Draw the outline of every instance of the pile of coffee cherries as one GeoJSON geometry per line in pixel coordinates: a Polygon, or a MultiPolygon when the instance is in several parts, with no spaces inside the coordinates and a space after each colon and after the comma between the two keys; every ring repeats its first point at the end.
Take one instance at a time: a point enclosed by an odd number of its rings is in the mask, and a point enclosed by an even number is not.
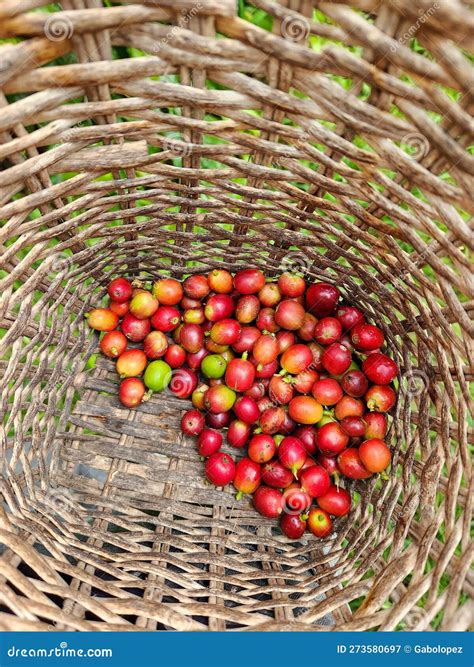
{"type": "Polygon", "coordinates": [[[388,428],[387,414],[396,403],[396,393],[391,384],[399,372],[396,362],[382,351],[385,341],[381,329],[367,322],[361,310],[342,301],[338,288],[325,282],[310,284],[298,273],[285,272],[276,279],[266,277],[260,269],[246,268],[234,274],[217,268],[208,274],[194,274],[181,281],[166,277],[157,280],[149,290],[120,276],[108,285],[109,307],[92,310],[87,316],[90,327],[104,333],[99,345],[105,356],[115,359],[120,378],[119,399],[124,406],[132,409],[155,393],[168,389],[178,398],[191,400],[194,407],[183,414],[180,427],[185,434],[196,437],[207,480],[219,488],[233,483],[239,499],[244,494],[253,494],[253,505],[265,518],[279,519],[281,529],[288,538],[299,539],[307,529],[318,538],[329,536],[333,528],[333,518],[346,515],[351,509],[351,496],[343,483],[344,478],[362,480],[384,471],[391,463],[391,452],[384,440],[388,428]],[[238,462],[228,453],[221,451],[224,440],[240,454],[238,462]]]}

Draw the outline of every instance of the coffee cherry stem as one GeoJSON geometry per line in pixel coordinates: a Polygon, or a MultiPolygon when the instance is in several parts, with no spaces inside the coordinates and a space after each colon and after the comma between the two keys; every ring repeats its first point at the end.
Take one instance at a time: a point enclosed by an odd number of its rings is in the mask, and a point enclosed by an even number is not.
{"type": "Polygon", "coordinates": [[[238,491],[236,494],[236,500],[240,501],[241,500],[243,496],[243,492],[242,491],[238,491]]]}

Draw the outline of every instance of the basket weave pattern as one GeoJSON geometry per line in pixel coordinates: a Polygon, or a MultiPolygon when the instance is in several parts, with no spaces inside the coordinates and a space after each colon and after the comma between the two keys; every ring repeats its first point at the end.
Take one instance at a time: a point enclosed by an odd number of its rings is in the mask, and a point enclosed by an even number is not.
{"type": "Polygon", "coordinates": [[[0,38],[15,38],[0,46],[0,121],[1,317],[3,509],[0,514],[0,629],[148,630],[301,629],[383,630],[466,629],[472,620],[469,524],[473,499],[468,425],[473,297],[470,264],[473,159],[467,150],[472,134],[472,73],[466,53],[473,36],[473,16],[461,2],[409,0],[333,2],[253,0],[252,5],[274,19],[269,31],[239,16],[233,0],[148,0],[103,7],[101,0],[63,0],[57,12],[38,11],[42,0],[4,0],[0,5],[0,38]],[[99,302],[109,278],[120,273],[148,280],[159,275],[207,271],[217,265],[231,270],[254,264],[274,275],[287,268],[303,270],[310,279],[335,282],[382,327],[401,370],[400,396],[389,435],[395,456],[389,481],[370,480],[350,517],[338,522],[333,542],[289,542],[246,501],[205,485],[194,443],[178,433],[183,402],[161,394],[132,412],[119,405],[114,365],[103,358],[87,363],[97,348],[97,336],[87,328],[82,315],[99,302]],[[409,47],[414,37],[424,51],[409,47]]]}

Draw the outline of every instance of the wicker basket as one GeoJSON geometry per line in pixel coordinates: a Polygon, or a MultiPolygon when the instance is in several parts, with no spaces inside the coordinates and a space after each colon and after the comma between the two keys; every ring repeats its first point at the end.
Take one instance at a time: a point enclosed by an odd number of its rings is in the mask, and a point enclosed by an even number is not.
{"type": "Polygon", "coordinates": [[[467,629],[472,618],[469,524],[473,496],[468,423],[471,348],[472,279],[467,251],[472,240],[469,222],[474,162],[467,149],[472,131],[472,78],[466,53],[473,36],[473,16],[461,2],[409,0],[331,2],[254,0],[238,10],[233,0],[141,0],[104,7],[101,0],[65,0],[46,13],[41,0],[3,0],[0,4],[1,39],[0,51],[2,94],[0,116],[2,255],[1,273],[3,505],[0,538],[0,628],[18,630],[177,630],[467,629]],[[402,370],[400,396],[391,431],[395,462],[388,482],[371,481],[348,519],[339,522],[333,542],[288,541],[245,500],[237,503],[230,489],[222,492],[206,487],[194,445],[178,433],[183,403],[161,394],[133,412],[120,407],[113,364],[97,355],[97,336],[86,327],[83,314],[103,297],[108,279],[119,273],[146,279],[162,274],[180,275],[221,265],[233,271],[243,265],[259,265],[272,274],[289,267],[336,284],[382,326],[402,370]]]}

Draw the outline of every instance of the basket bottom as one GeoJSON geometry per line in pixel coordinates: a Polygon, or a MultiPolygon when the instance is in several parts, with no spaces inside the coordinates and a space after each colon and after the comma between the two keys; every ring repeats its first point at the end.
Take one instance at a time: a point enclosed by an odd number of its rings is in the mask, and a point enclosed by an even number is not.
{"type": "Polygon", "coordinates": [[[276,524],[257,515],[248,498],[237,501],[232,489],[218,490],[206,483],[193,439],[184,437],[179,428],[180,417],[190,403],[158,394],[135,410],[125,409],[117,399],[117,378],[113,362],[100,357],[95,368],[78,376],[78,397],[65,428],[56,434],[60,454],[52,465],[49,488],[41,492],[32,507],[52,529],[47,542],[42,531],[31,538],[32,548],[46,555],[52,569],[68,577],[61,606],[70,620],[65,623],[54,622],[54,627],[76,629],[111,629],[110,623],[129,629],[225,630],[230,629],[324,629],[336,622],[325,606],[330,546],[306,539],[296,544],[282,537],[276,524]]]}

